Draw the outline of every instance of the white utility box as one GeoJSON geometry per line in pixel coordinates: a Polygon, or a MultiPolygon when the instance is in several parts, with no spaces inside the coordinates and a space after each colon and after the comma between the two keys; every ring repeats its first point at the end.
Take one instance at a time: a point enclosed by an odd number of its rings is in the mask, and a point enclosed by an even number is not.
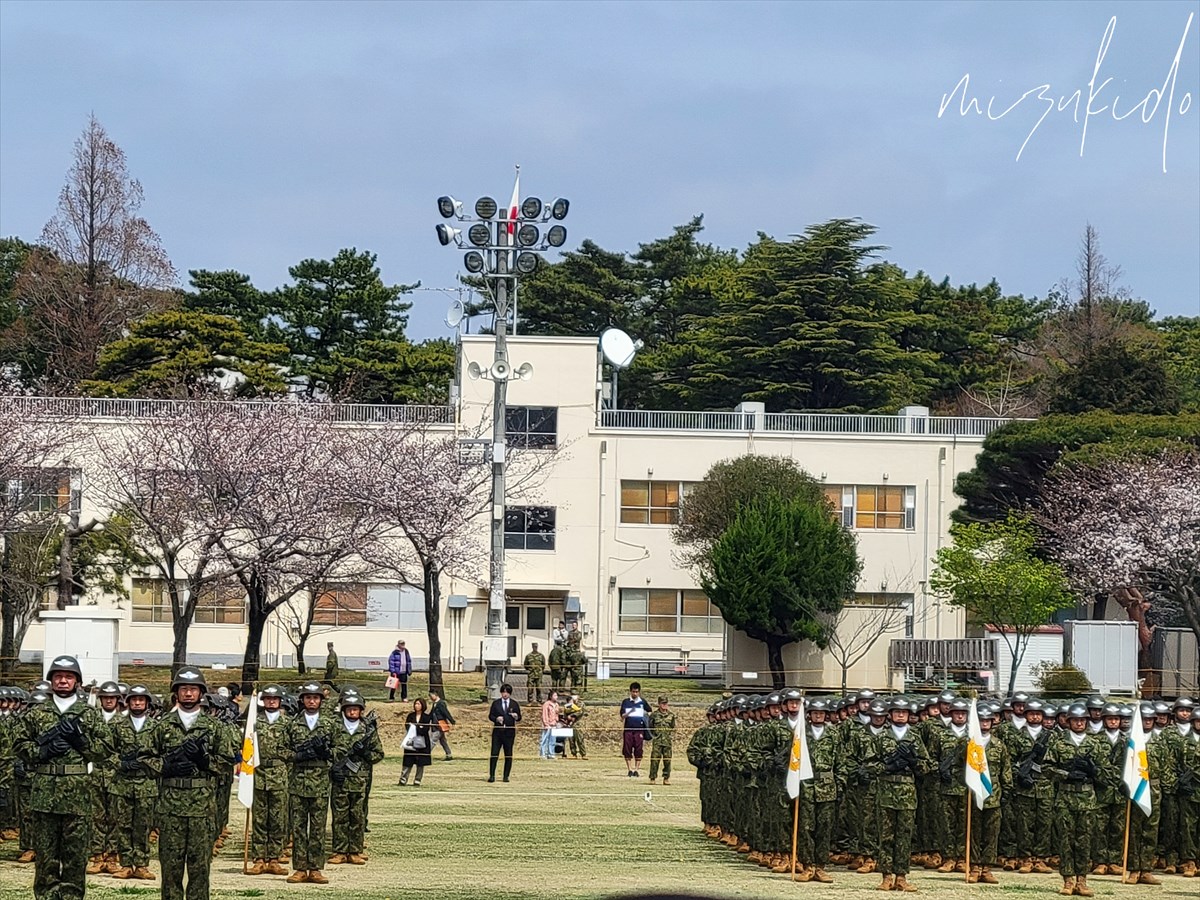
{"type": "Polygon", "coordinates": [[[45,645],[43,655],[43,674],[54,659],[62,655],[75,656],[79,661],[83,676],[82,683],[86,685],[94,681],[98,684],[108,681],[118,681],[118,652],[119,626],[124,614],[122,610],[95,606],[76,606],[61,610],[47,610],[39,613],[45,632],[45,645]]]}
{"type": "Polygon", "coordinates": [[[1107,694],[1111,692],[1131,695],[1136,691],[1138,674],[1138,640],[1136,623],[1127,621],[1097,620],[1071,620],[1064,623],[1064,661],[1075,666],[1085,673],[1096,691],[1107,694]]]}

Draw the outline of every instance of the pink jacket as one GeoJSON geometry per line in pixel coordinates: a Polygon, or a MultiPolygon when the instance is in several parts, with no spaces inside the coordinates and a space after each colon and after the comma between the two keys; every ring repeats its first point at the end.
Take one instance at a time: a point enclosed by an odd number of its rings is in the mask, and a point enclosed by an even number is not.
{"type": "Polygon", "coordinates": [[[557,726],[559,715],[559,704],[551,700],[546,700],[541,707],[541,719],[544,728],[551,728],[557,726]]]}

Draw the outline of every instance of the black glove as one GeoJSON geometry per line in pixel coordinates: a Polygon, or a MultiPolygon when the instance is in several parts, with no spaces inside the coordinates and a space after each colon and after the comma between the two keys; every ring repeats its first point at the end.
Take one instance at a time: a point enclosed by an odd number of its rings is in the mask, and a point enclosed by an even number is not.
{"type": "Polygon", "coordinates": [[[370,754],[370,750],[367,740],[364,738],[355,742],[351,750],[351,755],[365,762],[369,760],[370,754]]]}
{"type": "Polygon", "coordinates": [[[346,767],[342,765],[336,765],[331,768],[330,773],[331,780],[336,784],[340,785],[344,783],[348,775],[348,771],[346,767]]]}
{"type": "Polygon", "coordinates": [[[331,741],[326,736],[320,736],[314,742],[314,759],[325,761],[332,760],[333,754],[331,741]]]}
{"type": "Polygon", "coordinates": [[[162,775],[166,778],[175,777],[192,777],[198,774],[199,770],[196,764],[183,755],[173,755],[164,759],[162,775]]]}
{"type": "Polygon", "coordinates": [[[1014,776],[1016,784],[1021,790],[1028,790],[1034,787],[1035,782],[1031,774],[1026,769],[1018,769],[1014,776]]]}
{"type": "Polygon", "coordinates": [[[312,742],[304,742],[296,747],[294,755],[295,762],[305,762],[317,759],[315,747],[312,742]]]}
{"type": "Polygon", "coordinates": [[[25,766],[23,761],[18,759],[13,763],[13,770],[15,778],[22,779],[25,777],[26,771],[25,766]]]}
{"type": "Polygon", "coordinates": [[[1185,768],[1178,771],[1176,788],[1177,794],[1189,797],[1194,797],[1200,787],[1195,771],[1189,768],[1185,768]]]}
{"type": "Polygon", "coordinates": [[[66,717],[62,720],[62,734],[69,746],[77,751],[82,752],[86,746],[86,740],[83,729],[78,718],[74,716],[66,717]]]}
{"type": "Polygon", "coordinates": [[[939,778],[942,785],[949,785],[953,784],[954,780],[955,761],[953,756],[949,754],[943,754],[939,763],[939,778]]]}
{"type": "Polygon", "coordinates": [[[38,755],[39,762],[45,762],[64,755],[70,752],[71,747],[63,737],[56,736],[49,741],[40,745],[38,755]]]}
{"type": "Polygon", "coordinates": [[[139,771],[142,767],[142,763],[139,759],[136,752],[130,752],[121,756],[119,764],[120,771],[124,773],[131,774],[139,771]]]}
{"type": "Polygon", "coordinates": [[[208,762],[208,752],[205,740],[192,737],[186,739],[180,746],[180,753],[198,768],[205,767],[208,762]]]}
{"type": "Polygon", "coordinates": [[[873,778],[868,768],[864,765],[860,765],[855,772],[855,779],[860,786],[867,786],[871,784],[873,778]]]}
{"type": "Polygon", "coordinates": [[[1094,780],[1098,773],[1098,768],[1094,761],[1088,756],[1081,755],[1076,757],[1075,764],[1085,777],[1086,780],[1094,780]]]}

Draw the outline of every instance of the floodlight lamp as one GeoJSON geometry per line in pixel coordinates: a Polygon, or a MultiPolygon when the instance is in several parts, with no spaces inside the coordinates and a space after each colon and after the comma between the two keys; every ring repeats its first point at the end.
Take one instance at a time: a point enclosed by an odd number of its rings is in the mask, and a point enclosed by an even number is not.
{"type": "Polygon", "coordinates": [[[488,225],[481,223],[476,223],[469,228],[468,233],[468,238],[471,244],[478,247],[485,247],[489,244],[491,236],[491,230],[488,225]]]}
{"type": "Polygon", "coordinates": [[[444,224],[437,224],[436,231],[439,241],[444,247],[452,243],[459,244],[461,239],[461,230],[444,224]]]}
{"type": "Polygon", "coordinates": [[[439,212],[443,218],[461,217],[463,210],[462,203],[450,196],[440,196],[437,202],[439,212]]]}
{"type": "Polygon", "coordinates": [[[562,220],[567,216],[569,209],[569,201],[564,198],[557,198],[553,203],[551,207],[551,217],[556,220],[562,220]]]}
{"type": "Polygon", "coordinates": [[[521,216],[527,219],[536,219],[541,216],[543,209],[543,203],[538,197],[527,197],[522,203],[520,208],[521,216]]]}
{"type": "Polygon", "coordinates": [[[567,232],[564,226],[560,225],[553,225],[547,232],[547,242],[554,247],[561,247],[566,243],[567,232]]]}
{"type": "Polygon", "coordinates": [[[517,256],[515,265],[517,272],[524,275],[528,275],[535,271],[538,265],[538,258],[537,254],[531,251],[522,251],[517,256]]]}
{"type": "Polygon", "coordinates": [[[485,373],[484,371],[478,362],[472,361],[468,366],[467,372],[469,377],[473,380],[479,380],[485,373]]]}
{"type": "Polygon", "coordinates": [[[482,219],[492,219],[496,215],[498,208],[496,201],[493,198],[485,196],[480,198],[476,201],[475,208],[476,215],[482,219]]]}
{"type": "Polygon", "coordinates": [[[526,223],[518,229],[517,235],[518,243],[522,246],[532,246],[538,242],[540,235],[539,229],[535,225],[526,223]]]}
{"type": "Polygon", "coordinates": [[[482,272],[485,266],[485,260],[483,254],[478,251],[468,251],[464,256],[464,265],[468,272],[475,274],[482,272]]]}
{"type": "Polygon", "coordinates": [[[533,368],[532,364],[528,362],[523,362],[517,369],[514,374],[519,380],[526,381],[530,380],[533,374],[533,368]]]}

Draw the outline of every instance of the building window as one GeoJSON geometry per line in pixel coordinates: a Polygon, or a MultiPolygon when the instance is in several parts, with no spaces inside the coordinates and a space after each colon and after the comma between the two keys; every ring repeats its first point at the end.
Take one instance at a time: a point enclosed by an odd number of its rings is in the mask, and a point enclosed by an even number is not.
{"type": "Polygon", "coordinates": [[[673,525],[678,524],[680,515],[680,504],[686,493],[689,483],[675,481],[621,480],[621,493],[620,522],[626,524],[652,524],[673,525]]]}
{"type": "Polygon", "coordinates": [[[366,586],[366,627],[402,631],[425,631],[425,598],[423,590],[411,584],[374,584],[366,586]]]}
{"type": "Polygon", "coordinates": [[[916,490],[914,486],[856,485],[822,485],[826,500],[838,515],[843,526],[847,528],[869,529],[915,530],[915,506],[916,490]]]}
{"type": "Polygon", "coordinates": [[[312,622],[313,626],[340,627],[364,627],[367,623],[367,585],[360,584],[335,584],[327,585],[316,594],[312,622]]]}
{"type": "Polygon", "coordinates": [[[625,632],[675,633],[698,634],[720,634],[723,627],[723,620],[719,611],[701,590],[649,589],[621,588],[619,599],[619,630],[625,632]]]}
{"type": "Polygon", "coordinates": [[[200,591],[193,617],[193,624],[245,624],[247,616],[247,599],[244,589],[236,582],[219,581],[205,585],[200,591]]]}
{"type": "Polygon", "coordinates": [[[857,592],[847,600],[847,605],[853,606],[886,608],[895,607],[911,607],[915,596],[910,593],[882,592],[857,592]]]}
{"type": "Polygon", "coordinates": [[[164,583],[161,579],[144,579],[134,578],[132,582],[131,598],[132,602],[132,621],[144,623],[170,623],[172,619],[171,605],[164,583]]]}
{"type": "Polygon", "coordinates": [[[554,449],[557,444],[557,407],[535,407],[509,406],[506,410],[505,418],[507,443],[514,448],[525,449],[554,449]]]}
{"type": "Polygon", "coordinates": [[[26,512],[44,514],[79,510],[79,493],[72,490],[70,469],[61,468],[23,469],[20,476],[9,479],[6,486],[7,504],[10,508],[22,510],[26,512]]]}
{"type": "Polygon", "coordinates": [[[508,507],[505,513],[505,548],[515,550],[546,550],[553,551],[555,547],[555,532],[556,510],[551,507],[508,507]]]}

